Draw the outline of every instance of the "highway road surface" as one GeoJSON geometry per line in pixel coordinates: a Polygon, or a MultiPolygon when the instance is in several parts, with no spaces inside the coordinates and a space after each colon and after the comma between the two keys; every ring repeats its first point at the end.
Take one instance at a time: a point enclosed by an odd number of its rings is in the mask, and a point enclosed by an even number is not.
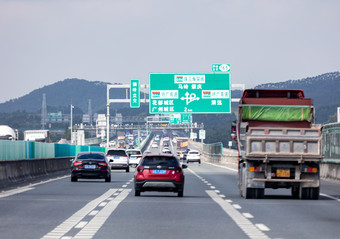
{"type": "Polygon", "coordinates": [[[48,238],[149,238],[271,238],[279,239],[298,238],[339,238],[340,232],[340,184],[326,182],[322,182],[320,200],[298,200],[290,198],[290,190],[267,190],[265,199],[253,200],[240,198],[237,186],[237,172],[224,166],[205,163],[199,164],[193,163],[185,171],[186,179],[183,199],[179,198],[176,193],[146,192],[139,197],[134,197],[133,186],[133,167],[129,173],[122,171],[112,171],[112,182],[106,183],[102,180],[81,180],[71,183],[69,175],[51,180],[0,193],[0,238],[23,238],[27,239],[48,238]]]}

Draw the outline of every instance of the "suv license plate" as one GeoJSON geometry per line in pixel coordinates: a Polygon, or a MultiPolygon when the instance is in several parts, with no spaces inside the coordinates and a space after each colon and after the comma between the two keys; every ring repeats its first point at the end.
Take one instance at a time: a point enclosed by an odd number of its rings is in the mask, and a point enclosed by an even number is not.
{"type": "Polygon", "coordinates": [[[166,170],[153,170],[153,174],[166,174],[166,170]]]}
{"type": "Polygon", "coordinates": [[[290,175],[290,169],[277,169],[276,172],[277,177],[288,177],[289,179],[290,175]]]}

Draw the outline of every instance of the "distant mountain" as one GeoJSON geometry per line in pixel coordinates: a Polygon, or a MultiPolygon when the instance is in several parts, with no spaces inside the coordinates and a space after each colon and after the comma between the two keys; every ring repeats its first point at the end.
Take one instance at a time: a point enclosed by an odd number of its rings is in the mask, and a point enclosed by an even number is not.
{"type": "Polygon", "coordinates": [[[306,98],[312,98],[315,107],[316,113],[316,121],[319,123],[324,123],[328,121],[330,117],[336,114],[337,107],[340,107],[340,72],[332,72],[313,77],[310,77],[298,80],[291,80],[283,82],[275,83],[262,84],[255,87],[261,89],[300,89],[304,90],[306,98]]]}
{"type": "MultiPolygon", "coordinates": [[[[106,109],[106,85],[111,83],[99,82],[92,82],[80,79],[65,79],[64,81],[60,81],[33,91],[25,96],[16,99],[10,100],[4,103],[0,104],[0,113],[9,113],[18,111],[35,112],[40,111],[42,106],[43,94],[44,92],[46,95],[46,99],[48,110],[48,112],[52,112],[48,109],[56,110],[65,109],[65,107],[69,108],[71,103],[84,113],[88,112],[88,102],[91,98],[92,113],[106,109]]],[[[109,94],[117,98],[125,98],[125,89],[118,88],[120,89],[111,89],[109,94]]]]}
{"type": "MultiPolygon", "coordinates": [[[[8,113],[20,111],[25,111],[29,113],[40,113],[42,103],[43,93],[46,93],[46,99],[48,112],[56,112],[61,111],[67,114],[69,113],[69,109],[71,102],[75,107],[75,114],[87,113],[88,109],[88,100],[91,99],[92,113],[106,113],[106,85],[111,83],[99,82],[95,82],[79,79],[65,79],[64,81],[60,81],[33,91],[25,96],[0,104],[0,113],[8,113]]],[[[318,123],[324,123],[328,121],[330,117],[336,113],[336,108],[340,106],[340,72],[333,72],[298,80],[291,80],[283,82],[275,83],[262,84],[255,87],[256,88],[283,89],[281,88],[303,89],[307,98],[312,98],[316,109],[316,118],[318,123]]],[[[111,110],[126,108],[125,114],[135,114],[137,111],[129,109],[129,104],[113,104],[109,106],[111,110]]],[[[120,88],[116,89],[111,89],[110,94],[110,98],[125,98],[125,89],[120,88]]],[[[241,91],[232,91],[233,98],[237,98],[241,96],[241,91]]],[[[237,112],[235,103],[233,106],[233,111],[237,112]]],[[[146,108],[146,114],[148,113],[146,108]]]]}

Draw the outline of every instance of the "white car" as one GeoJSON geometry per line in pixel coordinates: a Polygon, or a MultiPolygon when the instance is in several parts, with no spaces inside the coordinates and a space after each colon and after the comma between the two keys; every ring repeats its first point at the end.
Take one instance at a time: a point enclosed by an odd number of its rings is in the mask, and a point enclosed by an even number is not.
{"type": "Polygon", "coordinates": [[[129,173],[129,157],[128,157],[126,152],[125,149],[109,149],[106,154],[108,160],[111,167],[111,169],[125,169],[127,173],[128,171],[129,173]]]}
{"type": "Polygon", "coordinates": [[[138,149],[130,149],[126,151],[129,157],[129,164],[131,165],[135,165],[136,167],[139,163],[141,158],[142,158],[142,154],[140,150],[138,149]]]}
{"type": "Polygon", "coordinates": [[[150,146],[153,148],[157,148],[158,146],[158,144],[156,143],[154,143],[150,146]]]}
{"type": "Polygon", "coordinates": [[[197,163],[201,164],[200,152],[196,150],[190,150],[186,156],[186,161],[187,163],[192,162],[199,162],[197,163]]]}
{"type": "Polygon", "coordinates": [[[169,148],[164,148],[162,151],[163,154],[172,154],[171,150],[167,149],[169,148]]]}

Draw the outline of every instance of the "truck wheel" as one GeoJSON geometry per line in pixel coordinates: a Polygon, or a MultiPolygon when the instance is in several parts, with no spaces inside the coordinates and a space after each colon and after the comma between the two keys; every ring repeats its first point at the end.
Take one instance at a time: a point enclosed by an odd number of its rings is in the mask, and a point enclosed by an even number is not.
{"type": "Polygon", "coordinates": [[[71,182],[77,182],[78,178],[77,180],[77,177],[71,177],[71,182]]]}
{"type": "Polygon", "coordinates": [[[318,200],[319,198],[319,187],[315,188],[302,188],[301,199],[303,199],[318,200]]]}
{"type": "Polygon", "coordinates": [[[247,188],[244,190],[245,196],[244,194],[244,198],[249,199],[253,199],[254,197],[254,188],[247,188]]]}
{"type": "Polygon", "coordinates": [[[258,199],[263,199],[264,197],[264,188],[254,188],[253,194],[253,198],[258,199]]]}
{"type": "Polygon", "coordinates": [[[292,198],[297,199],[299,199],[300,195],[300,187],[298,186],[296,187],[292,187],[291,190],[292,198]]]}
{"type": "Polygon", "coordinates": [[[140,190],[135,190],[135,196],[140,196],[141,193],[140,190]]]}
{"type": "Polygon", "coordinates": [[[318,200],[319,199],[320,189],[319,187],[315,188],[311,188],[311,199],[314,200],[318,200]]]}
{"type": "Polygon", "coordinates": [[[178,193],[178,197],[183,197],[183,191],[179,191],[178,193]]]}

